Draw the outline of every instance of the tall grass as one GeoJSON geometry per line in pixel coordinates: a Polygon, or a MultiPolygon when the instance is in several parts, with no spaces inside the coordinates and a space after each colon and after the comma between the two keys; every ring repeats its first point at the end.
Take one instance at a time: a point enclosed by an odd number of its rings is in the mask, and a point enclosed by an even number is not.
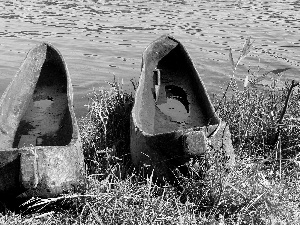
{"type": "Polygon", "coordinates": [[[122,87],[122,83],[117,82],[114,78],[113,82],[109,82],[110,88],[109,90],[102,89],[98,91],[94,89],[90,96],[88,104],[88,115],[79,122],[83,144],[83,148],[85,157],[85,162],[87,166],[88,174],[93,174],[104,175],[105,178],[112,168],[109,168],[113,162],[121,161],[123,164],[127,163],[126,171],[130,167],[129,145],[130,143],[130,114],[134,99],[132,94],[125,92],[122,87]]]}
{"type": "Polygon", "coordinates": [[[225,94],[213,99],[218,115],[229,125],[237,159],[236,167],[228,173],[215,166],[210,166],[205,177],[201,177],[197,172],[200,161],[195,160],[190,162],[189,168],[192,176],[181,178],[184,191],[180,194],[171,186],[159,187],[151,181],[151,177],[141,181],[132,169],[129,155],[130,131],[130,113],[133,102],[133,95],[125,92],[121,83],[114,81],[110,83],[111,89],[105,90],[93,91],[88,104],[89,114],[79,122],[88,174],[87,179],[87,188],[85,194],[72,194],[50,199],[36,199],[24,205],[24,213],[20,215],[11,213],[0,216],[0,224],[158,224],[296,224],[300,224],[300,182],[299,173],[300,159],[299,149],[300,109],[299,105],[300,91],[298,87],[290,88],[291,81],[279,86],[279,79],[286,69],[270,71],[251,71],[244,77],[244,87],[239,91],[236,84],[236,69],[241,60],[245,60],[253,42],[248,39],[241,51],[241,55],[235,64],[231,53],[230,58],[233,67],[233,75],[225,94]],[[272,81],[265,85],[260,83],[269,77],[272,81]],[[289,103],[285,111],[287,97],[289,103]],[[229,94],[230,89],[234,90],[229,94]],[[292,94],[288,96],[290,90],[292,94]]]}

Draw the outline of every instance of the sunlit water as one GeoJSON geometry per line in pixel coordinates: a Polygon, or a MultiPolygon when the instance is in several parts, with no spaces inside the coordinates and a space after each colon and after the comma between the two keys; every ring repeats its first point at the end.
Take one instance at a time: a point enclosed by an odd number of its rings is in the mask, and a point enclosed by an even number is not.
{"type": "Polygon", "coordinates": [[[251,36],[254,41],[254,47],[249,55],[242,63],[237,72],[239,78],[243,79],[247,73],[248,69],[255,71],[260,67],[259,73],[275,69],[286,68],[291,68],[284,72],[284,79],[299,79],[300,54],[300,0],[233,0],[157,0],[151,1],[137,0],[7,0],[0,3],[0,33],[1,37],[0,46],[0,96],[17,71],[27,52],[39,42],[44,41],[50,42],[62,52],[68,66],[74,88],[75,111],[78,118],[86,114],[87,95],[93,88],[108,87],[107,81],[112,81],[113,77],[124,81],[125,88],[131,90],[130,79],[138,79],[140,73],[141,57],[143,51],[148,44],[163,34],[171,34],[181,42],[189,52],[210,94],[222,92],[229,80],[229,76],[232,72],[228,57],[228,49],[233,48],[233,56],[236,60],[246,37],[251,36]]]}

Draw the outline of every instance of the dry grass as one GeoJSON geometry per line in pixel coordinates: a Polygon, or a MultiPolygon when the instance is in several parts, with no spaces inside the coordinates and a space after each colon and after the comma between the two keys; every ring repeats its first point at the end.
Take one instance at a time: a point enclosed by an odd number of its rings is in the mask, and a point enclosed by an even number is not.
{"type": "MultiPolygon", "coordinates": [[[[120,161],[123,165],[127,164],[126,170],[130,169],[130,158],[129,153],[130,135],[129,131],[130,123],[130,114],[134,99],[132,95],[123,91],[122,85],[114,80],[113,82],[109,83],[111,87],[109,90],[98,90],[100,91],[93,90],[90,97],[88,105],[87,105],[89,112],[86,118],[81,119],[79,123],[83,144],[85,159],[89,174],[103,174],[105,178],[110,172],[112,168],[109,168],[113,162],[120,161]]],[[[124,175],[127,171],[123,171],[124,175]]]]}

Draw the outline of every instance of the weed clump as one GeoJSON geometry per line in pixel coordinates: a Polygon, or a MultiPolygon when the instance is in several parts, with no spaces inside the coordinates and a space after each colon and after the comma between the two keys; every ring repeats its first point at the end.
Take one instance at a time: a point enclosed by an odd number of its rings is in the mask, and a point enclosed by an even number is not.
{"type": "Polygon", "coordinates": [[[93,90],[88,103],[88,115],[80,121],[79,125],[80,127],[84,153],[85,157],[85,162],[87,166],[88,174],[100,174],[107,175],[107,172],[110,171],[109,164],[119,160],[124,164],[130,165],[129,147],[130,141],[130,114],[134,99],[131,93],[126,93],[123,89],[122,84],[119,84],[114,78],[114,82],[109,82],[110,88],[109,90],[98,90],[100,91],[93,90]]]}

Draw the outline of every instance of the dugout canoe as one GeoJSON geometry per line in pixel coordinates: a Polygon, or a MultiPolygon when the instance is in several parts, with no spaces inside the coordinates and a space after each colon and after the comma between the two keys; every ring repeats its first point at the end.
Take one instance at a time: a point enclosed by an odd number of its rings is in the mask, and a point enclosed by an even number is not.
{"type": "Polygon", "coordinates": [[[62,55],[55,47],[48,43],[41,43],[29,51],[22,65],[10,84],[5,91],[0,100],[0,198],[21,196],[28,197],[36,196],[41,197],[51,197],[80,188],[84,175],[84,161],[81,141],[73,107],[73,91],[70,76],[65,62],[62,55]]]}
{"type": "Polygon", "coordinates": [[[176,178],[174,174],[174,169],[178,169],[184,173],[186,169],[185,165],[192,157],[205,155],[208,151],[212,151],[216,154],[222,155],[222,163],[226,166],[232,167],[234,163],[234,154],[229,130],[225,123],[221,121],[215,112],[203,83],[188,53],[182,44],[174,38],[168,35],[164,35],[153,42],[146,48],[143,54],[141,74],[135,96],[135,100],[131,116],[131,132],[130,147],[132,160],[134,164],[138,169],[142,168],[148,175],[152,175],[159,182],[167,181],[171,183],[176,183],[176,178]]]}

